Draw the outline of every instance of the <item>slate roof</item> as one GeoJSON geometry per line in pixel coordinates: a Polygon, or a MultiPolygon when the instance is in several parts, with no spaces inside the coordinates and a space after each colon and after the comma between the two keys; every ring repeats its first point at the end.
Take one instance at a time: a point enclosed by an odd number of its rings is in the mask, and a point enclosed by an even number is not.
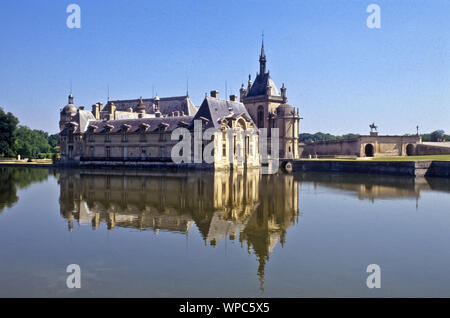
{"type": "Polygon", "coordinates": [[[198,111],[194,117],[194,120],[198,119],[201,117],[203,117],[210,120],[209,121],[205,128],[213,127],[216,128],[220,128],[219,120],[224,118],[231,117],[235,118],[240,115],[242,115],[252,122],[250,115],[249,115],[245,106],[243,103],[227,100],[210,97],[205,97],[205,98],[198,111]]]}
{"type": "Polygon", "coordinates": [[[112,133],[116,133],[120,132],[123,125],[129,125],[129,132],[135,132],[139,130],[141,125],[145,124],[149,125],[148,131],[152,132],[158,130],[161,124],[167,126],[166,131],[172,131],[180,126],[178,125],[184,123],[189,125],[192,122],[193,118],[192,116],[180,116],[176,117],[166,117],[144,118],[130,119],[118,120],[100,121],[96,120],[89,123],[89,126],[95,126],[94,133],[101,133],[105,131],[105,127],[109,125],[113,127],[110,131],[112,133]]]}
{"type": "MultiPolygon", "coordinates": [[[[160,112],[164,115],[168,115],[172,113],[172,112],[183,111],[185,115],[189,116],[193,116],[197,112],[198,108],[194,105],[188,96],[179,96],[177,97],[168,97],[160,98],[158,103],[160,112]]],[[[131,100],[120,100],[110,101],[116,106],[116,110],[121,111],[128,111],[130,107],[136,112],[141,99],[133,99],[131,100]]],[[[154,114],[153,104],[155,103],[155,98],[142,99],[145,106],[146,113],[150,114],[154,114]]],[[[103,110],[108,110],[109,104],[107,104],[103,110]]]]}
{"type": "Polygon", "coordinates": [[[87,126],[90,121],[95,120],[95,118],[91,111],[79,109],[75,116],[72,118],[71,122],[73,122],[77,124],[77,128],[76,128],[75,132],[84,131],[86,130],[87,126]]]}
{"type": "Polygon", "coordinates": [[[275,84],[268,73],[264,73],[266,74],[258,74],[253,83],[247,96],[255,96],[266,95],[266,88],[269,84],[271,87],[271,95],[274,96],[280,96],[280,95],[277,88],[275,84]]]}

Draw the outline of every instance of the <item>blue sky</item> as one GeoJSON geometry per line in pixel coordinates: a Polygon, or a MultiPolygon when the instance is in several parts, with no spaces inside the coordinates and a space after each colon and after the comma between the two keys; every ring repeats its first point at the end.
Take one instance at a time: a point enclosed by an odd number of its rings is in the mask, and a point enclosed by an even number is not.
{"type": "Polygon", "coordinates": [[[382,134],[414,133],[418,124],[423,133],[441,128],[450,133],[450,0],[413,0],[365,1],[361,0],[267,1],[208,1],[204,0],[126,1],[75,0],[69,1],[39,0],[19,1],[1,0],[0,5],[0,106],[19,117],[21,124],[55,133],[58,129],[59,111],[66,103],[71,81],[76,105],[84,105],[89,108],[98,101],[106,102],[108,84],[112,99],[151,97],[154,88],[160,97],[185,95],[188,78],[190,95],[196,105],[200,104],[206,92],[216,88],[225,97],[225,82],[229,93],[238,93],[241,83],[246,81],[249,73],[254,77],[257,71],[262,29],[264,30],[268,69],[278,88],[285,82],[289,103],[299,108],[302,116],[301,132],[368,133],[370,123],[374,121],[382,134]],[[366,25],[366,7],[373,2],[381,7],[381,29],[369,29],[366,25]],[[66,8],[71,2],[81,6],[81,29],[68,29],[66,8]]]}

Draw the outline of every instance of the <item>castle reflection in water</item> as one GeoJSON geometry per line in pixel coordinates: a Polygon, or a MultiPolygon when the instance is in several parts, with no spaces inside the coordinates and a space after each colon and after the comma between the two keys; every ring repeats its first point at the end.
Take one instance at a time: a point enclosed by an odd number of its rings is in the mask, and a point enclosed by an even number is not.
{"type": "Polygon", "coordinates": [[[60,186],[60,202],[61,214],[68,222],[68,227],[71,232],[74,228],[74,223],[89,224],[96,230],[103,221],[109,230],[120,227],[142,230],[165,231],[187,234],[191,228],[195,224],[205,241],[214,246],[223,239],[237,240],[242,243],[247,242],[248,249],[254,252],[259,262],[258,274],[263,284],[265,264],[278,241],[283,245],[286,239],[286,230],[298,221],[299,209],[299,183],[290,175],[260,175],[259,171],[248,171],[242,174],[221,172],[173,173],[148,173],[130,174],[125,171],[115,172],[88,171],[84,172],[69,170],[61,172],[59,180],[60,186]]]}
{"type": "MultiPolygon", "coordinates": [[[[288,228],[298,222],[300,189],[305,190],[309,187],[331,188],[345,195],[355,196],[362,200],[391,199],[414,199],[417,205],[422,191],[450,191],[450,181],[446,179],[405,178],[397,177],[311,173],[290,175],[281,174],[273,175],[260,175],[259,171],[249,171],[245,173],[207,172],[163,172],[88,170],[63,170],[59,172],[61,214],[67,221],[69,231],[73,230],[75,224],[90,224],[96,230],[103,222],[110,231],[116,228],[127,228],[187,234],[194,224],[207,244],[215,246],[221,239],[237,240],[255,254],[259,262],[258,275],[262,285],[264,281],[264,269],[271,253],[279,241],[283,247],[288,228]]],[[[316,208],[321,209],[319,200],[316,208]]]]}

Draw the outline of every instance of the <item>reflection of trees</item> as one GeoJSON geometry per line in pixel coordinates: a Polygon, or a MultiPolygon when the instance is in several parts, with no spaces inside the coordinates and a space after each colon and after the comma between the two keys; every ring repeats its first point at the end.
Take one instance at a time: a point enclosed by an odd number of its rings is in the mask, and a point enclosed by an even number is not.
{"type": "Polygon", "coordinates": [[[45,169],[23,168],[0,168],[0,213],[6,207],[10,208],[18,201],[17,190],[21,188],[24,188],[35,182],[40,182],[46,180],[48,177],[49,172],[45,169]]]}
{"type": "Polygon", "coordinates": [[[226,239],[237,240],[243,244],[247,242],[249,252],[253,251],[259,260],[258,274],[262,285],[264,281],[264,268],[271,252],[279,241],[284,245],[287,228],[296,222],[298,214],[298,184],[291,175],[260,176],[259,171],[249,171],[245,173],[211,172],[184,173],[180,172],[173,174],[142,173],[138,175],[127,175],[127,172],[102,172],[98,175],[94,170],[85,173],[72,171],[61,171],[60,181],[61,191],[60,203],[62,216],[68,220],[69,231],[74,228],[74,223],[91,224],[94,229],[102,222],[106,223],[109,230],[118,227],[136,228],[140,230],[167,231],[175,233],[187,233],[194,223],[205,241],[213,246],[226,239]]]}

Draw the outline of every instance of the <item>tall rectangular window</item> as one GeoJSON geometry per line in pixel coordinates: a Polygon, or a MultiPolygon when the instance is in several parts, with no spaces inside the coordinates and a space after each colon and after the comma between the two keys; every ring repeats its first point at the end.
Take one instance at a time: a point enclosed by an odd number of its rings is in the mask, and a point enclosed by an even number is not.
{"type": "Polygon", "coordinates": [[[111,150],[109,146],[108,145],[105,149],[105,154],[106,158],[110,158],[111,156],[111,150]]]}
{"type": "Polygon", "coordinates": [[[146,142],[146,135],[144,130],[143,129],[140,133],[140,142],[146,142]]]}
{"type": "Polygon", "coordinates": [[[128,140],[128,135],[127,131],[123,131],[122,134],[122,142],[127,142],[128,140]]]}

